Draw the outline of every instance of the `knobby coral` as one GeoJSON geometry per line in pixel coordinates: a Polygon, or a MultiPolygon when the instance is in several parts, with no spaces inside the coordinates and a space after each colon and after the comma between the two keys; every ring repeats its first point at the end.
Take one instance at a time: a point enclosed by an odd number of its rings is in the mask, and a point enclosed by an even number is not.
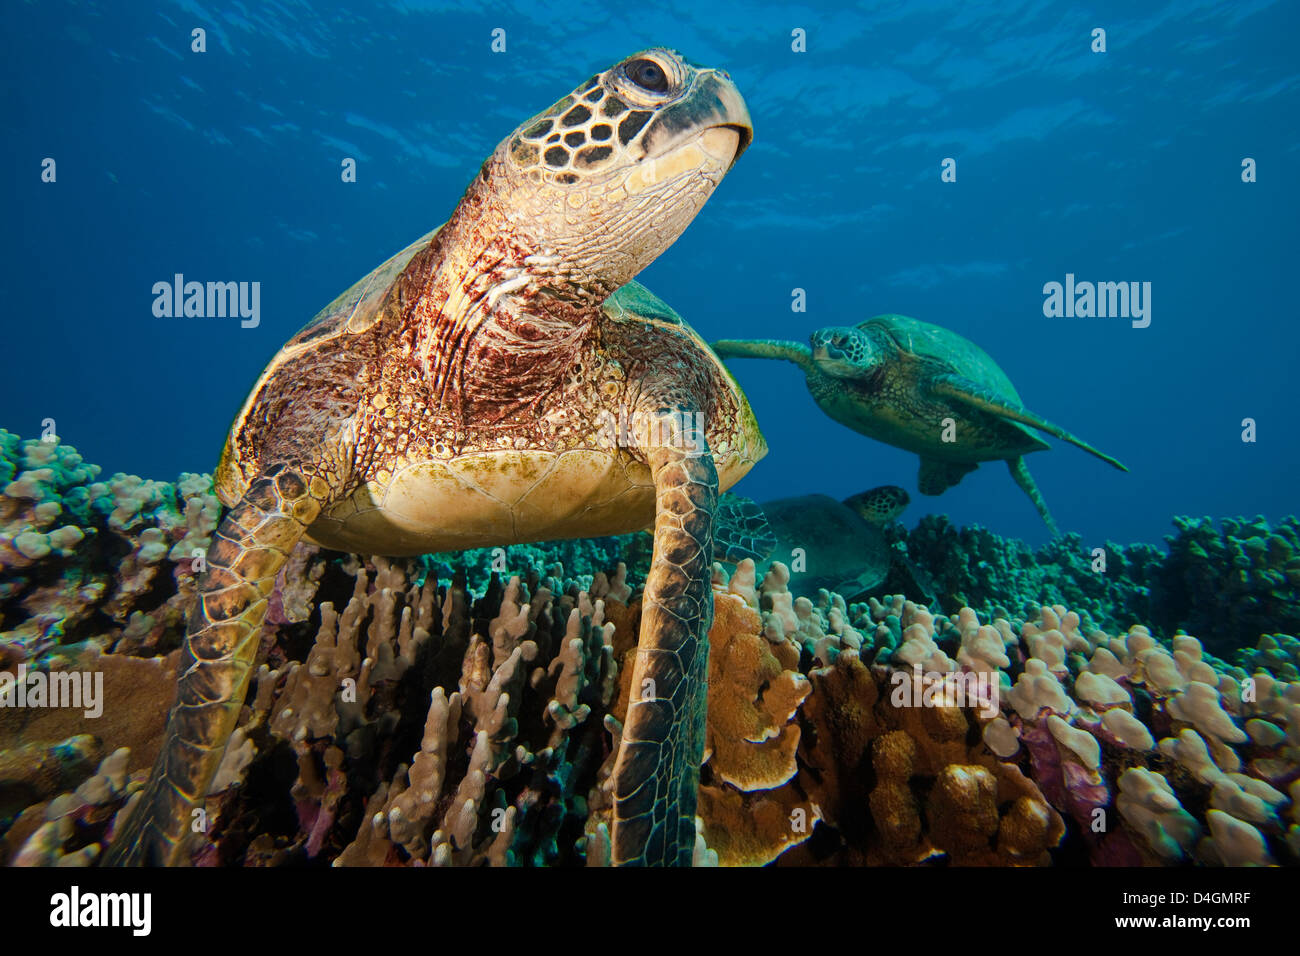
{"type": "MultiPolygon", "coordinates": [[[[1300,701],[1295,638],[1269,633],[1231,666],[1184,632],[1163,636],[1135,623],[1103,631],[1098,615],[1119,593],[1102,590],[1083,611],[1015,599],[1016,613],[950,604],[951,616],[893,595],[850,606],[837,594],[795,597],[786,566],[775,563],[760,582],[744,561],[730,574],[715,566],[706,750],[699,794],[697,865],[879,864],[1040,865],[1052,862],[1294,864],[1300,851],[1300,701]]],[[[191,858],[198,865],[601,865],[608,862],[609,783],[627,703],[640,614],[637,588],[644,557],[634,539],[520,548],[397,561],[298,547],[277,581],[262,633],[262,662],[193,838],[191,858]]],[[[33,865],[92,864],[148,772],[173,693],[175,653],[193,595],[194,572],[218,512],[208,478],[187,475],[175,486],[120,475],[106,483],[69,448],[0,435],[0,653],[0,670],[103,676],[102,716],[91,719],[74,710],[0,707],[0,861],[33,865]]],[[[1283,589],[1291,536],[1244,525],[1229,531],[1254,562],[1245,577],[1283,589]]],[[[1001,574],[1033,572],[976,533],[971,553],[1001,574]]],[[[1132,575],[1154,573],[1143,551],[1124,565],[1132,575]]]]}

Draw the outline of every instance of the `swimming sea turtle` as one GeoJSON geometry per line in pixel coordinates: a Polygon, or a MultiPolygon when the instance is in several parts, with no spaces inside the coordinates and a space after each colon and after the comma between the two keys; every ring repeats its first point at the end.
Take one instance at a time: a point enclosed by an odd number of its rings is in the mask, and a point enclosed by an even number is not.
{"type": "Polygon", "coordinates": [[[904,490],[892,485],[854,495],[842,502],[824,494],[812,494],[759,503],[730,493],[720,500],[715,527],[715,552],[718,559],[734,563],[745,557],[753,558],[760,579],[773,561],[781,561],[791,569],[790,590],[796,595],[812,597],[823,587],[850,600],[882,583],[890,572],[893,554],[882,529],[900,515],[910,500],[904,490]]]}
{"type": "Polygon", "coordinates": [[[631,279],[681,234],[752,138],[745,102],[726,73],[691,65],[673,51],[650,48],[595,76],[508,136],[481,168],[448,222],[363,278],[288,342],[266,369],[236,420],[215,475],[218,494],[230,508],[214,534],[183,652],[178,697],[150,783],[108,852],[109,863],[184,863],[192,809],[205,795],[244,699],[276,573],[301,537],[335,549],[396,556],[656,528],[631,686],[648,690],[629,705],[613,780],[612,857],[616,864],[690,864],[704,728],[712,523],[717,493],[743,476],[767,450],[744,395],[719,360],[675,312],[631,279]]]}
{"type": "Polygon", "coordinates": [[[1030,498],[1054,535],[1057,529],[1022,456],[1050,447],[1029,429],[1034,428],[1063,439],[1125,472],[1127,467],[1063,429],[1025,409],[1007,374],[979,347],[951,330],[901,315],[885,313],[852,327],[827,327],[812,334],[810,348],[795,342],[771,340],[720,341],[713,346],[719,356],[785,359],[803,369],[812,396],[831,418],[865,435],[920,455],[919,491],[938,496],[985,460],[1005,459],[1015,481],[1030,498]]]}

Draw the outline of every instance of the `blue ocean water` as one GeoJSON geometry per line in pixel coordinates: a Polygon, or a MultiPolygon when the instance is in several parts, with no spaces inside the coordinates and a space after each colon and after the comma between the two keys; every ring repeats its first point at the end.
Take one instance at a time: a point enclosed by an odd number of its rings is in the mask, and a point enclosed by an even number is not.
{"type": "MultiPolygon", "coordinates": [[[[1131,4],[904,2],[845,5],[517,3],[140,3],[13,0],[3,6],[3,269],[7,316],[0,344],[0,425],[31,438],[53,417],[59,435],[104,468],[160,478],[213,468],[230,422],[265,363],[291,334],[354,280],[446,218],[483,159],[517,124],[633,50],[660,44],[730,72],[750,105],[756,141],[683,237],[640,277],[707,337],[805,338],[814,329],[896,311],[951,328],[983,346],[1006,369],[1028,407],[1127,463],[1125,475],[1060,442],[1028,461],[1059,524],[1093,542],[1159,540],[1173,514],[1291,513],[1297,474],[1295,249],[1300,219],[1300,76],[1293,50],[1300,9],[1287,2],[1172,2],[1135,14],[1131,4]],[[261,322],[154,317],[152,286],[179,273],[195,279],[261,282],[261,322]],[[1070,274],[1082,281],[1151,282],[1151,325],[1136,329],[1127,318],[1045,318],[1043,286],[1070,274]],[[357,159],[357,182],[340,180],[342,158],[357,159]],[[192,29],[206,30],[207,52],[191,52],[192,29]],[[56,160],[57,181],[42,182],[43,159],[56,160]],[[807,311],[791,311],[793,289],[805,290],[807,311]],[[1242,442],[1243,419],[1255,421],[1257,441],[1242,442]],[[1242,182],[1244,159],[1253,159],[1258,181],[1242,182]],[[495,29],[505,30],[506,52],[491,51],[495,29]],[[956,182],[940,178],[947,158],[956,161],[956,182]],[[1105,30],[1105,52],[1093,52],[1095,29],[1105,30]]],[[[736,490],[760,500],[811,491],[842,497],[884,483],[913,491],[908,523],[930,510],[1040,543],[1048,533],[1001,463],[989,463],[938,499],[916,495],[916,457],[852,433],[820,413],[793,365],[735,361],[772,450],[736,490]]]]}

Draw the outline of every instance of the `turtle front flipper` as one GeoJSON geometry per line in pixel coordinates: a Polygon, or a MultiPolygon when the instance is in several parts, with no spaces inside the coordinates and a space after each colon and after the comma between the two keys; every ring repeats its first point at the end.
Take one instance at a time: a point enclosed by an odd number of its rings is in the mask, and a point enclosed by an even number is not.
{"type": "Polygon", "coordinates": [[[978,463],[942,460],[922,457],[918,474],[918,489],[923,495],[936,496],[959,483],[964,476],[978,467],[978,463]]]}
{"type": "Polygon", "coordinates": [[[806,372],[812,372],[814,368],[811,348],[797,341],[770,340],[721,340],[710,344],[713,351],[721,358],[759,358],[783,360],[793,362],[806,372]]]}
{"type": "Polygon", "coordinates": [[[189,861],[184,844],[237,722],[260,641],[261,627],[278,571],[323,505],[324,480],[305,478],[300,470],[282,465],[255,479],[241,501],[220,522],[209,547],[180,662],[177,701],[170,714],[162,746],[148,783],[108,849],[104,865],[183,865],[189,861]]]}
{"type": "Polygon", "coordinates": [[[631,679],[631,694],[612,780],[613,799],[612,862],[616,865],[649,866],[690,866],[695,842],[695,816],[707,712],[708,634],[713,615],[711,572],[713,523],[718,494],[717,471],[701,430],[684,427],[695,415],[661,408],[651,417],[659,442],[643,445],[656,487],[656,514],[653,558],[644,589],[640,634],[631,679]]]}
{"type": "Polygon", "coordinates": [[[736,565],[746,557],[760,564],[776,548],[777,540],[763,509],[751,499],[737,495],[727,494],[718,501],[714,526],[713,553],[715,560],[736,565]]]}
{"type": "Polygon", "coordinates": [[[1034,480],[1022,456],[1007,460],[1008,467],[1013,478],[1017,484],[1031,500],[1046,524],[1053,537],[1057,537],[1060,533],[1034,480]]]}
{"type": "Polygon", "coordinates": [[[1020,406],[1008,404],[974,382],[959,376],[940,376],[931,383],[931,388],[934,393],[963,403],[979,410],[1035,428],[1076,446],[1118,469],[1126,472],[1130,470],[1116,459],[1102,452],[1066,430],[1020,406]]]}

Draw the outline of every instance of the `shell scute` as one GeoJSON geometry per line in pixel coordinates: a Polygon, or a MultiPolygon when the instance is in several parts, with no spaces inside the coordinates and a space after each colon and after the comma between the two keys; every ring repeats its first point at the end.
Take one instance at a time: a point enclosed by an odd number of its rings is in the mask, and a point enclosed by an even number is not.
{"type": "Polygon", "coordinates": [[[438,230],[434,230],[412,243],[354,284],[321,311],[286,343],[281,355],[294,354],[299,347],[343,333],[357,334],[372,326],[380,316],[382,306],[393,283],[413,257],[432,240],[438,230]]]}
{"type": "Polygon", "coordinates": [[[968,379],[993,393],[1018,405],[1022,404],[1014,385],[998,364],[979,346],[957,333],[936,325],[898,314],[885,314],[868,319],[857,327],[863,330],[877,330],[886,333],[903,353],[926,359],[968,379]]]}

